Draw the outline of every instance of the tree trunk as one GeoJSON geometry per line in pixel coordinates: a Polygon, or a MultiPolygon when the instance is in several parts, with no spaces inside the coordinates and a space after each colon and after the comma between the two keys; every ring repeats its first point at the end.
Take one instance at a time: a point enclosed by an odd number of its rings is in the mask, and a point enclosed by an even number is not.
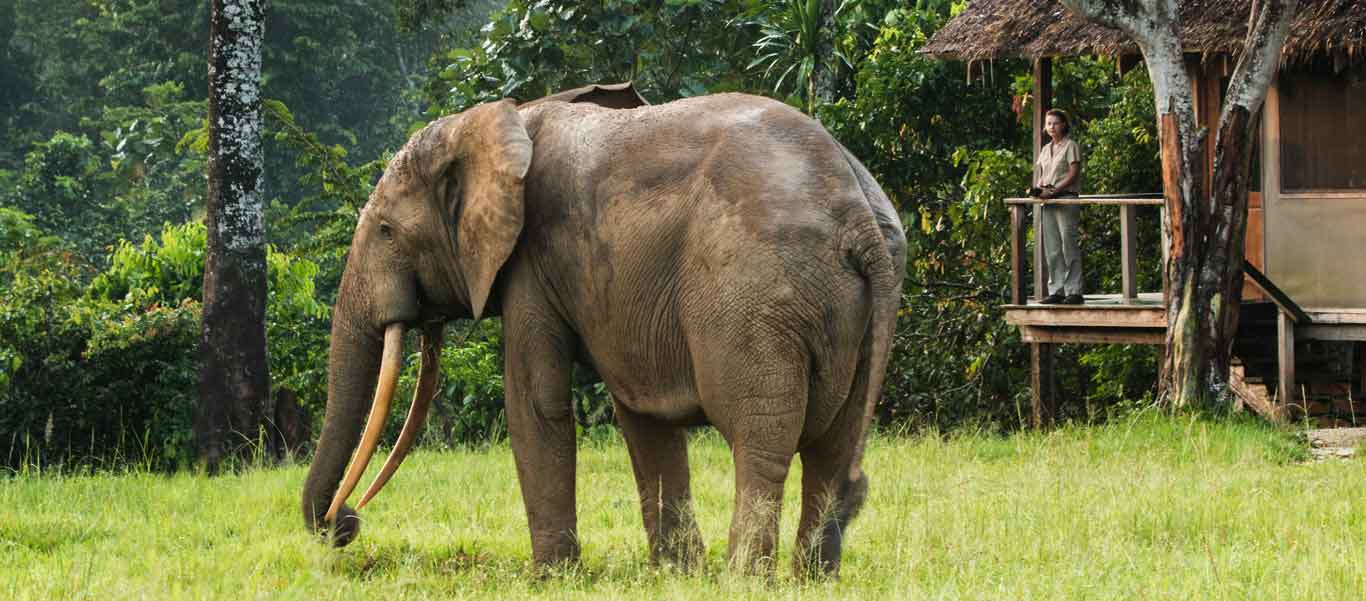
{"type": "MultiPolygon", "coordinates": [[[[262,128],[260,85],[264,23],[264,0],[213,0],[209,57],[209,139],[207,231],[203,297],[202,360],[200,403],[195,416],[195,436],[201,459],[214,471],[228,456],[249,456],[258,441],[272,441],[272,436],[262,436],[262,428],[271,412],[270,383],[266,358],[265,315],[267,288],[264,226],[262,128]]],[[[274,449],[261,449],[273,455],[274,449]]]]}
{"type": "Polygon", "coordinates": [[[808,113],[815,117],[816,107],[834,102],[835,98],[839,65],[839,60],[835,55],[835,41],[836,33],[835,10],[835,0],[820,0],[818,19],[819,23],[816,44],[817,51],[813,65],[811,87],[808,92],[808,113]]]}
{"type": "Polygon", "coordinates": [[[1251,150],[1256,134],[1261,105],[1278,65],[1280,52],[1298,0],[1253,0],[1248,37],[1232,75],[1217,134],[1212,186],[1207,195],[1203,174],[1205,132],[1197,126],[1179,33],[1181,28],[1178,0],[1063,0],[1064,4],[1086,18],[1126,31],[1141,48],[1153,84],[1158,115],[1166,210],[1163,222],[1170,241],[1164,270],[1168,323],[1166,347],[1159,384],[1159,398],[1174,408],[1230,400],[1229,368],[1240,303],[1251,150]]]}

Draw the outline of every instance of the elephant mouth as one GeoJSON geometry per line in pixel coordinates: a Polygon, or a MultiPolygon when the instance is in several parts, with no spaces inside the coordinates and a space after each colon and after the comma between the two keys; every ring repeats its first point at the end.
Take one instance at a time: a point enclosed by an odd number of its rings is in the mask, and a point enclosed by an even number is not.
{"type": "MultiPolygon", "coordinates": [[[[397,322],[386,325],[379,376],[369,415],[361,439],[343,479],[333,498],[325,517],[326,522],[333,522],[365,471],[377,447],[392,401],[402,369],[403,337],[407,328],[404,323],[397,322]]],[[[421,359],[418,382],[407,417],[395,445],[391,450],[380,472],[365,492],[355,509],[360,510],[383,488],[407,456],[422,429],[436,391],[439,374],[439,359],[444,327],[441,322],[428,322],[423,326],[421,359]]]]}

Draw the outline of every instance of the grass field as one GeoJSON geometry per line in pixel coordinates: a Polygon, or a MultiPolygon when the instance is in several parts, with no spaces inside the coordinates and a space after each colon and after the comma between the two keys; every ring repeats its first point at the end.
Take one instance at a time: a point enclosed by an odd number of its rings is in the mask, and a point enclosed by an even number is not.
{"type": "Polygon", "coordinates": [[[874,437],[865,463],[873,484],[868,506],[850,530],[841,581],[794,582],[788,569],[797,512],[798,465],[788,480],[778,577],[772,582],[744,577],[725,569],[724,550],[733,492],[732,467],[724,442],[712,432],[701,433],[692,441],[693,486],[708,553],[705,568],[696,575],[649,567],[626,450],[611,431],[581,441],[579,458],[579,527],[584,549],[581,565],[542,581],[530,576],[528,535],[510,453],[505,444],[465,452],[417,452],[365,512],[361,539],[342,551],[325,548],[304,530],[297,505],[305,467],[262,468],[227,477],[152,474],[86,475],[27,474],[0,479],[0,599],[521,599],[526,597],[600,599],[1359,599],[1366,594],[1366,461],[1309,462],[1293,436],[1258,424],[1148,415],[1109,424],[1011,436],[874,437]]]}

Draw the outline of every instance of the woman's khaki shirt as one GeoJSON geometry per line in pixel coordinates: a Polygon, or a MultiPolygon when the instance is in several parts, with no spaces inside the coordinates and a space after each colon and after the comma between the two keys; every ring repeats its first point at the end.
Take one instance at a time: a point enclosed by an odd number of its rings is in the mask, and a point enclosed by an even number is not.
{"type": "MultiPolygon", "coordinates": [[[[1060,142],[1052,142],[1041,148],[1035,166],[1034,173],[1035,187],[1054,186],[1066,178],[1071,163],[1076,162],[1080,163],[1082,159],[1080,147],[1072,138],[1066,138],[1060,142]]],[[[1080,175],[1064,190],[1080,194],[1080,175]]]]}

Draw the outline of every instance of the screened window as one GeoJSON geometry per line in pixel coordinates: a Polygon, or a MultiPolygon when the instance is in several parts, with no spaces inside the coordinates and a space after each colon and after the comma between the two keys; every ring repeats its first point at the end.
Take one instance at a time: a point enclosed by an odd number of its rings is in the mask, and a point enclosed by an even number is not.
{"type": "Polygon", "coordinates": [[[1282,190],[1317,190],[1366,189],[1366,64],[1335,66],[1333,60],[1323,59],[1306,66],[1291,67],[1283,72],[1279,82],[1282,190]]]}

